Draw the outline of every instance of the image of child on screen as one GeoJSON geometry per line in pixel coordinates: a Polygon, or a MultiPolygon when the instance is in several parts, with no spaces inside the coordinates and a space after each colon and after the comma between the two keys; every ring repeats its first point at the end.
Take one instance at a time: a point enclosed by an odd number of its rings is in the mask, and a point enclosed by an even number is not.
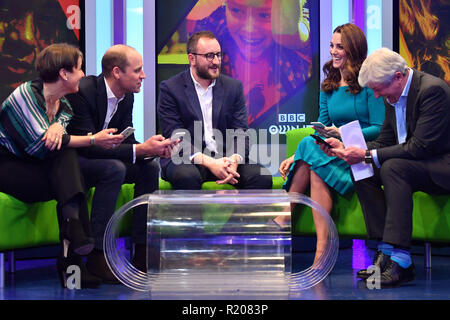
{"type": "MultiPolygon", "coordinates": [[[[201,16],[198,10],[210,11],[208,16],[198,19],[190,32],[205,30],[211,31],[217,36],[225,54],[222,64],[222,72],[242,82],[248,110],[248,118],[250,126],[255,127],[266,118],[270,111],[279,106],[287,98],[300,90],[311,76],[312,64],[312,56],[309,35],[309,12],[305,1],[281,0],[225,0],[211,13],[211,0],[208,4],[202,3],[206,1],[199,1],[188,17],[193,16],[197,17],[201,16]]],[[[295,112],[301,112],[300,107],[295,112]]]]}

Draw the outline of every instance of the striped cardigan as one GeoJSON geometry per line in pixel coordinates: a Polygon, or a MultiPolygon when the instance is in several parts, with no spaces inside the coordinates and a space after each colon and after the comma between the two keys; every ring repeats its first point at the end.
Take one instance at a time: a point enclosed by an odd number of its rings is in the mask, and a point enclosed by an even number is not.
{"type": "Polygon", "coordinates": [[[21,157],[25,157],[29,156],[41,159],[45,158],[49,151],[45,146],[45,142],[41,140],[51,124],[57,122],[62,125],[64,129],[63,144],[67,144],[70,139],[65,131],[68,124],[73,115],[71,107],[69,103],[64,97],[60,99],[60,107],[54,119],[50,124],[46,111],[45,102],[43,95],[43,84],[41,80],[36,80],[24,83],[17,87],[13,92],[3,103],[0,108],[0,146],[4,147],[17,156],[21,157]]]}

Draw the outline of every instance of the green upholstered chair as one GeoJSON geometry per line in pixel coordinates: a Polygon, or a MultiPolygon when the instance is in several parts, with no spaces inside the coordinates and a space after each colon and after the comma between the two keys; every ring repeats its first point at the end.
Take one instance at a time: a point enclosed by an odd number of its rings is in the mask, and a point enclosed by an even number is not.
{"type": "MultiPolygon", "coordinates": [[[[13,250],[59,244],[59,230],[56,215],[56,201],[40,202],[27,204],[9,195],[0,192],[0,288],[4,286],[5,260],[5,253],[9,255],[10,269],[14,270],[13,263],[14,259],[13,250]]],[[[132,184],[124,184],[117,200],[116,210],[133,199],[134,191],[132,184]]],[[[235,189],[230,185],[218,185],[213,181],[202,184],[202,189],[207,190],[218,190],[235,189]]],[[[128,234],[131,221],[131,214],[124,219],[122,228],[120,234],[128,234]]],[[[169,182],[160,179],[159,184],[159,190],[170,190],[171,186],[169,182]]],[[[281,188],[283,181],[281,177],[273,177],[273,188],[281,188]]],[[[91,206],[93,193],[93,188],[88,197],[88,205],[91,206]]]]}
{"type": "MultiPolygon", "coordinates": [[[[426,266],[431,267],[431,251],[430,243],[450,243],[450,195],[431,195],[421,192],[415,192],[413,195],[413,231],[412,236],[414,240],[426,242],[425,248],[426,266]]],[[[343,196],[334,191],[333,196],[333,208],[331,214],[333,218],[340,237],[362,238],[366,238],[367,234],[364,219],[358,198],[355,192],[343,196]]],[[[315,231],[310,207],[303,206],[295,209],[292,215],[293,227],[293,235],[315,235],[315,231]]],[[[303,138],[314,132],[313,128],[302,128],[289,131],[286,133],[287,149],[287,157],[294,154],[298,144],[303,138]]]]}
{"type": "MultiPolygon", "coordinates": [[[[26,204],[7,194],[0,193],[0,288],[4,286],[4,272],[5,252],[12,252],[19,249],[59,244],[59,235],[56,214],[56,201],[52,201],[26,204]]],[[[450,196],[433,196],[417,191],[414,195],[413,226],[413,239],[426,242],[426,248],[427,266],[430,261],[430,243],[434,242],[441,243],[450,243],[450,196]]],[[[334,194],[334,205],[331,213],[340,236],[356,238],[366,238],[366,232],[365,225],[357,195],[353,193],[345,196],[334,194]]],[[[309,235],[315,235],[315,231],[310,207],[299,207],[294,211],[292,220],[294,236],[309,235]]],[[[291,156],[295,151],[300,140],[314,131],[310,128],[294,129],[286,133],[287,139],[287,156],[291,156]]],[[[120,207],[133,198],[133,185],[124,184],[118,198],[116,208],[120,207]]],[[[231,185],[218,185],[214,182],[205,182],[201,188],[205,190],[234,189],[231,185]]],[[[273,189],[280,189],[284,182],[281,177],[273,177],[273,189]]],[[[171,190],[170,183],[160,179],[159,186],[160,190],[171,190]]],[[[91,204],[93,189],[89,196],[89,205],[91,204]]],[[[125,218],[124,225],[130,225],[125,218]]]]}
{"type": "MultiPolygon", "coordinates": [[[[0,288],[4,286],[5,258],[5,252],[8,252],[10,266],[10,270],[14,270],[14,250],[59,244],[59,231],[56,214],[56,201],[52,201],[31,203],[25,203],[7,194],[0,192],[0,288]]],[[[128,202],[133,196],[133,190],[132,185],[124,185],[118,199],[116,209],[128,202]]],[[[91,205],[93,192],[91,189],[88,205],[91,205]]]]}

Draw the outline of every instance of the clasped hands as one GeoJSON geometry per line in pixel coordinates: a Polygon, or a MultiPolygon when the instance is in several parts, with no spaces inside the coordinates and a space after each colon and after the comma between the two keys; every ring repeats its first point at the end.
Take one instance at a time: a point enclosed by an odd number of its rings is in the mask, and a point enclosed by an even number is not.
{"type": "Polygon", "coordinates": [[[209,169],[218,179],[216,183],[220,185],[229,183],[229,184],[233,185],[238,183],[238,179],[240,176],[237,170],[239,162],[239,158],[236,154],[230,157],[224,157],[217,159],[201,154],[200,154],[194,158],[194,162],[202,165],[209,169]]]}

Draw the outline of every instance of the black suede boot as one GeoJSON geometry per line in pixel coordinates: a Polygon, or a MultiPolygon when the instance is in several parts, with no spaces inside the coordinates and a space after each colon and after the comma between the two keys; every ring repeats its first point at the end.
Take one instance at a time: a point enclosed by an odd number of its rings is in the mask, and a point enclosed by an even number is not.
{"type": "Polygon", "coordinates": [[[94,275],[100,278],[104,283],[113,284],[120,284],[120,282],[114,275],[110,269],[106,261],[103,250],[94,249],[88,256],[86,265],[89,271],[94,275]]]}
{"type": "Polygon", "coordinates": [[[60,281],[63,288],[81,289],[88,288],[97,288],[101,283],[101,279],[91,274],[88,270],[83,262],[82,257],[76,254],[70,250],[66,250],[65,251],[63,247],[63,252],[59,255],[57,259],[57,268],[60,281]],[[79,286],[81,286],[77,288],[77,280],[73,277],[74,283],[71,281],[68,287],[68,280],[71,276],[76,275],[77,268],[79,268],[80,273],[79,286]],[[66,251],[66,254],[63,253],[66,251]]]}

